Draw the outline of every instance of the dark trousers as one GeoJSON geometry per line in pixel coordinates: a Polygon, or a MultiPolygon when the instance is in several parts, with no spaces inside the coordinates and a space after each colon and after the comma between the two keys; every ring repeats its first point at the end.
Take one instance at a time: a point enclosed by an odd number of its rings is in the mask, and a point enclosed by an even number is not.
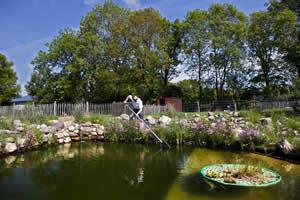
{"type": "MultiPolygon", "coordinates": [[[[143,111],[138,115],[142,120],[144,120],[143,111]]],[[[135,114],[133,112],[130,116],[130,121],[134,116],[135,118],[135,114]]],[[[138,113],[139,109],[134,109],[132,110],[136,113],[138,113]]]]}

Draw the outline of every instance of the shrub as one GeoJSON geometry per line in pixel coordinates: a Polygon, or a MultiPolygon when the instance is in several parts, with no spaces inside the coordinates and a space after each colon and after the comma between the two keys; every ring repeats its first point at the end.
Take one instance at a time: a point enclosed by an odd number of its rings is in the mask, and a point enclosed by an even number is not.
{"type": "Polygon", "coordinates": [[[44,135],[43,134],[39,129],[35,128],[34,127],[33,132],[34,134],[36,139],[39,144],[43,144],[44,142],[44,135]]]}

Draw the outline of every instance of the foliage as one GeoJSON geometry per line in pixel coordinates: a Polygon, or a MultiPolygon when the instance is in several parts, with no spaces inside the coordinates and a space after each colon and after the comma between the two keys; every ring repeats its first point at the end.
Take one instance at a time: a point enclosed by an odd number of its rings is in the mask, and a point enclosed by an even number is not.
{"type": "Polygon", "coordinates": [[[284,53],[280,51],[280,46],[288,46],[292,45],[296,41],[291,40],[291,36],[295,35],[296,27],[296,16],[292,11],[288,10],[283,10],[275,14],[265,11],[256,12],[251,14],[250,24],[248,34],[248,43],[251,54],[254,60],[253,62],[259,65],[260,69],[254,73],[257,75],[252,79],[252,82],[257,83],[264,82],[264,90],[266,94],[275,94],[275,85],[281,86],[286,84],[292,75],[292,71],[288,67],[284,61],[284,53]]]}
{"type": "Polygon", "coordinates": [[[44,142],[44,135],[43,134],[39,129],[35,128],[33,130],[34,135],[36,139],[39,144],[43,144],[44,142]]]}
{"type": "Polygon", "coordinates": [[[248,17],[233,5],[229,4],[213,4],[206,10],[190,10],[183,21],[177,20],[171,21],[162,17],[160,13],[152,8],[130,10],[119,6],[111,1],[107,0],[102,4],[96,4],[81,20],[79,29],[63,29],[47,46],[47,51],[40,51],[32,62],[34,68],[30,81],[26,84],[26,89],[30,95],[35,96],[39,103],[60,102],[79,102],[86,101],[99,103],[103,102],[122,101],[129,93],[133,93],[141,97],[144,102],[154,102],[157,96],[169,95],[182,97],[186,101],[208,101],[226,99],[248,99],[253,95],[278,96],[284,94],[290,95],[291,84],[295,78],[296,70],[300,73],[298,47],[296,29],[296,16],[293,7],[295,0],[270,1],[267,11],[256,12],[251,14],[249,23],[248,17]],[[179,76],[182,71],[187,72],[191,79],[174,85],[170,81],[179,76]]]}
{"type": "Polygon", "coordinates": [[[16,73],[13,69],[13,63],[7,60],[7,58],[2,54],[0,54],[0,105],[2,105],[4,103],[8,103],[11,98],[18,96],[18,95],[20,91],[20,87],[21,86],[17,85],[17,77],[16,73]]]}

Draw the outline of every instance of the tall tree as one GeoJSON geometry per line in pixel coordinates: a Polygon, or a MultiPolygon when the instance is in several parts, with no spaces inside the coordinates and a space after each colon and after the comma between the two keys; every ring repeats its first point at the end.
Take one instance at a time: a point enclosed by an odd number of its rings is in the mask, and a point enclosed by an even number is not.
{"type": "Polygon", "coordinates": [[[16,72],[12,69],[13,63],[9,61],[8,61],[6,57],[2,54],[0,54],[0,105],[4,104],[2,103],[7,103],[12,98],[18,96],[18,95],[20,91],[20,86],[16,84],[17,80],[17,77],[16,72]]]}
{"type": "Polygon", "coordinates": [[[161,77],[163,90],[167,89],[170,80],[175,77],[178,73],[177,69],[179,64],[181,64],[179,57],[181,50],[182,30],[182,26],[181,22],[177,19],[173,22],[170,21],[166,19],[163,19],[163,31],[162,31],[158,45],[161,65],[160,74],[161,77]]]}
{"type": "Polygon", "coordinates": [[[280,47],[286,46],[290,43],[290,39],[295,32],[294,31],[296,20],[294,13],[286,9],[276,14],[275,16],[266,11],[264,12],[256,12],[251,15],[251,22],[249,27],[248,36],[248,45],[250,49],[250,53],[254,59],[254,63],[260,66],[259,75],[253,79],[257,81],[262,80],[265,84],[265,91],[267,94],[271,94],[271,87],[276,84],[280,81],[285,80],[287,83],[288,74],[288,70],[284,62],[283,63],[284,54],[280,51],[280,47]]]}
{"type": "Polygon", "coordinates": [[[198,83],[198,95],[199,93],[198,100],[202,100],[203,77],[207,68],[207,54],[209,51],[208,23],[208,15],[206,11],[196,10],[188,13],[184,21],[183,49],[184,56],[185,62],[188,67],[185,71],[197,77],[198,83]]]}
{"type": "Polygon", "coordinates": [[[129,19],[129,45],[132,52],[131,60],[132,68],[132,74],[131,76],[132,80],[135,84],[136,92],[141,95],[145,99],[149,99],[159,95],[160,85],[159,73],[161,65],[160,42],[160,37],[163,32],[163,20],[161,16],[158,12],[151,8],[146,8],[146,9],[137,11],[133,11],[129,19]]]}
{"type": "Polygon", "coordinates": [[[211,70],[210,77],[212,82],[214,82],[216,94],[218,100],[222,98],[224,94],[224,90],[229,87],[228,84],[228,79],[233,75],[235,75],[234,71],[239,69],[242,65],[241,63],[245,54],[245,39],[247,28],[247,18],[245,14],[237,9],[236,7],[230,4],[215,4],[210,7],[208,11],[208,26],[210,45],[209,58],[210,72],[211,70]]]}
{"type": "MultiPolygon", "coordinates": [[[[284,59],[291,65],[296,68],[298,74],[298,78],[300,78],[300,2],[296,0],[271,0],[269,4],[268,9],[269,13],[274,17],[276,17],[279,13],[283,12],[287,9],[291,10],[294,14],[296,16],[298,16],[298,30],[296,30],[296,28],[297,24],[293,24],[296,26],[294,27],[290,26],[288,31],[290,32],[289,39],[290,40],[284,40],[280,43],[279,48],[280,52],[284,55],[284,59]],[[290,29],[292,28],[293,30],[290,29]]],[[[283,32],[284,30],[285,32],[285,28],[283,24],[283,32]]],[[[284,21],[282,21],[282,24],[287,23],[284,21]]]]}

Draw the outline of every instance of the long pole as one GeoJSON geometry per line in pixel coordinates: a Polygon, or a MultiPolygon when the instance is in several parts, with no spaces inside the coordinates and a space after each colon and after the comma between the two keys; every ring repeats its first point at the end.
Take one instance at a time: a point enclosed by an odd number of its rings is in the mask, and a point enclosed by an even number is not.
{"type": "Polygon", "coordinates": [[[169,144],[165,141],[159,138],[151,128],[152,127],[150,127],[144,122],[145,121],[141,119],[127,104],[124,106],[127,106],[129,110],[133,113],[134,113],[134,114],[138,120],[140,120],[150,131],[155,137],[159,142],[163,144],[164,143],[170,148],[171,148],[169,144]]]}

